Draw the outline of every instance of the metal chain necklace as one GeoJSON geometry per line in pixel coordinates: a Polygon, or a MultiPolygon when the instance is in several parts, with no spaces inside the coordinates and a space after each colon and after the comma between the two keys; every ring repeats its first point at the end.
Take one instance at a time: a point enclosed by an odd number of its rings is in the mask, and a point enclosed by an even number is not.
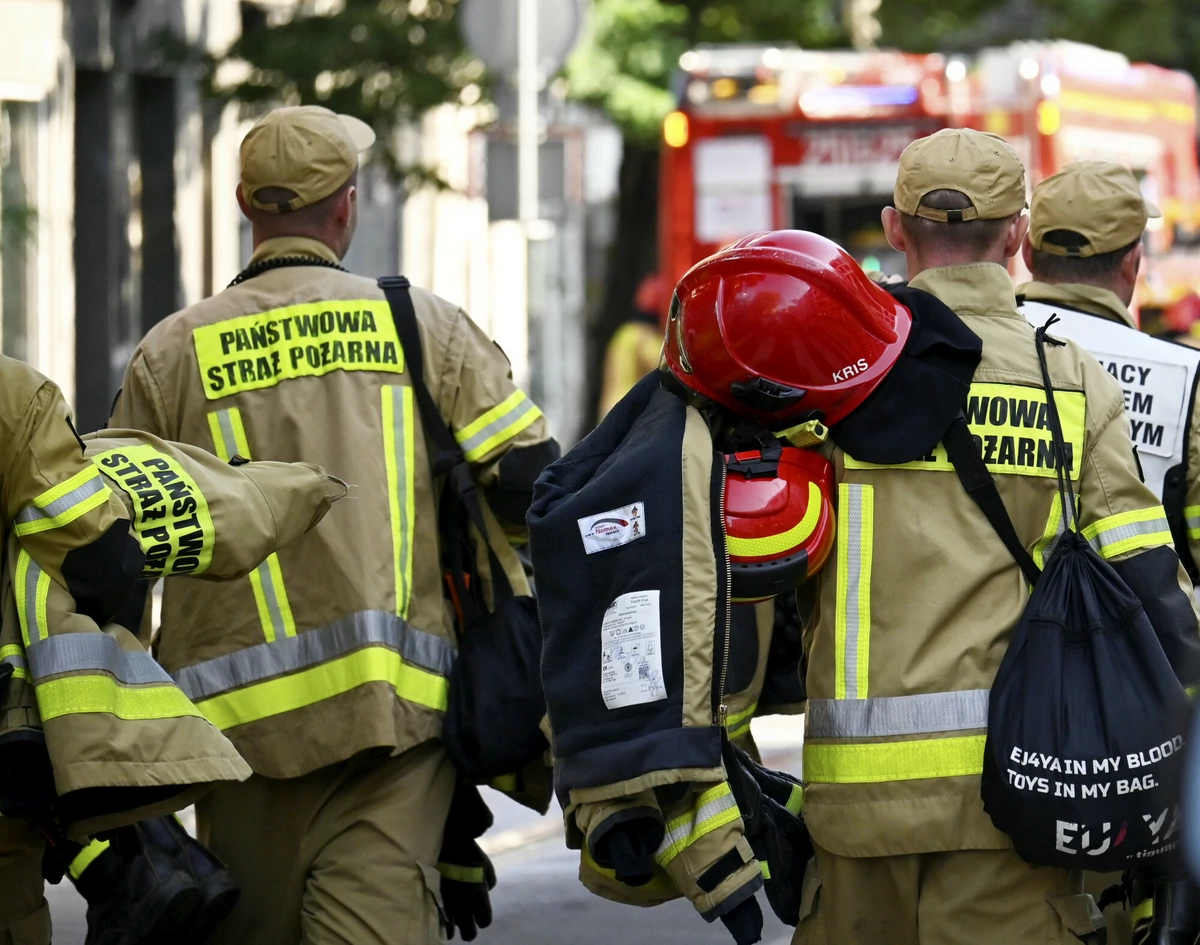
{"type": "Polygon", "coordinates": [[[268,259],[255,263],[241,271],[230,283],[228,287],[233,287],[271,270],[283,268],[315,266],[333,269],[344,272],[349,272],[345,268],[338,264],[316,256],[298,255],[300,256],[287,256],[268,259]]]}

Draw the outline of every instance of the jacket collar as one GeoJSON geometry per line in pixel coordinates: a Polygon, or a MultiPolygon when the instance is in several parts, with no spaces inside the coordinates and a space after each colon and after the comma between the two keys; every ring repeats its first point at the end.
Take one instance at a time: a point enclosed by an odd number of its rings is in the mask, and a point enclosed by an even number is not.
{"type": "Polygon", "coordinates": [[[317,240],[301,237],[276,237],[264,241],[258,245],[251,258],[250,266],[267,260],[284,257],[307,256],[315,257],[333,263],[339,263],[340,259],[331,248],[317,240]]]}
{"type": "Polygon", "coordinates": [[[1030,301],[1059,305],[1138,329],[1138,325],[1132,313],[1111,290],[1092,285],[1072,283],[1068,284],[1051,284],[1033,281],[1018,287],[1017,293],[1030,301]]]}
{"type": "Polygon", "coordinates": [[[983,262],[927,269],[910,281],[912,287],[932,294],[960,316],[980,315],[1023,318],[1017,310],[1014,287],[1007,270],[998,264],[983,262]]]}

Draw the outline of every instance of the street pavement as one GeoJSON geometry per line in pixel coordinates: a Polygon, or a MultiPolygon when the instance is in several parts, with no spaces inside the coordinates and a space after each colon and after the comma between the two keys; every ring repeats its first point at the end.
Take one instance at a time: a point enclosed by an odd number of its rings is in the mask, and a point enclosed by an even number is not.
{"type": "MultiPolygon", "coordinates": [[[[720,923],[706,924],[685,899],[646,910],[609,902],[591,894],[577,881],[578,853],[564,848],[561,816],[556,807],[544,818],[493,792],[486,792],[497,822],[483,842],[497,869],[498,885],[492,893],[494,924],[480,933],[475,945],[730,945],[732,939],[720,923]]],[[[799,775],[802,718],[773,717],[754,721],[753,730],[766,764],[799,775]]],[[[85,907],[68,880],[56,887],[46,886],[53,915],[55,945],[83,945],[86,931],[85,907]]],[[[792,930],[777,921],[760,893],[759,900],[766,915],[763,945],[789,945],[792,930]]]]}

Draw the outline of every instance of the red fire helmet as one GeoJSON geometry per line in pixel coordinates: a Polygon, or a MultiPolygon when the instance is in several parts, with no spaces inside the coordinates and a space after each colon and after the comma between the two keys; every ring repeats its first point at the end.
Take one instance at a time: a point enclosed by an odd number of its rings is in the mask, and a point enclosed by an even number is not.
{"type": "Polygon", "coordinates": [[[911,328],[911,313],[866,276],[854,259],[832,241],[807,231],[781,230],[743,238],[695,265],[677,284],[669,314],[664,353],[670,370],[684,386],[751,420],[775,426],[803,417],[814,417],[832,425],[846,416],[871,393],[898,359],[911,328]]]}
{"type": "Polygon", "coordinates": [[[826,561],[834,541],[833,467],[821,453],[785,446],[770,452],[755,450],[727,455],[725,510],[727,545],[732,571],[731,597],[737,604],[763,601],[815,575],[826,561]]]}

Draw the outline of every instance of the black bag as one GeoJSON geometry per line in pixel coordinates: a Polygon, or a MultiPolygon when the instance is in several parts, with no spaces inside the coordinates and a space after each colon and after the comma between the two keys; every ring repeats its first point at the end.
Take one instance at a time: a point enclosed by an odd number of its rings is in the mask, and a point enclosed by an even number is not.
{"type": "Polygon", "coordinates": [[[463,452],[442,418],[423,380],[423,356],[416,317],[405,277],[380,278],[405,354],[430,453],[433,476],[449,475],[442,501],[439,527],[455,601],[462,620],[458,642],[458,654],[450,674],[449,701],[443,727],[443,740],[457,770],[478,783],[520,771],[549,747],[539,725],[547,710],[540,680],[541,634],[535,598],[516,595],[490,543],[488,550],[493,589],[493,609],[487,612],[479,581],[470,581],[475,557],[466,536],[468,518],[486,542],[488,534],[479,495],[463,452]]]}
{"type": "Polygon", "coordinates": [[[1068,526],[1040,573],[1021,543],[961,414],[943,440],[960,478],[1022,568],[1033,589],[991,689],[981,791],[984,807],[997,828],[1010,836],[1018,853],[1029,863],[1071,869],[1120,870],[1169,853],[1178,845],[1177,783],[1188,716],[1188,700],[1139,601],[1115,571],[1078,532],[1074,492],[1065,463],[1066,454],[1044,350],[1050,321],[1036,334],[1062,498],[1068,526]]]}

